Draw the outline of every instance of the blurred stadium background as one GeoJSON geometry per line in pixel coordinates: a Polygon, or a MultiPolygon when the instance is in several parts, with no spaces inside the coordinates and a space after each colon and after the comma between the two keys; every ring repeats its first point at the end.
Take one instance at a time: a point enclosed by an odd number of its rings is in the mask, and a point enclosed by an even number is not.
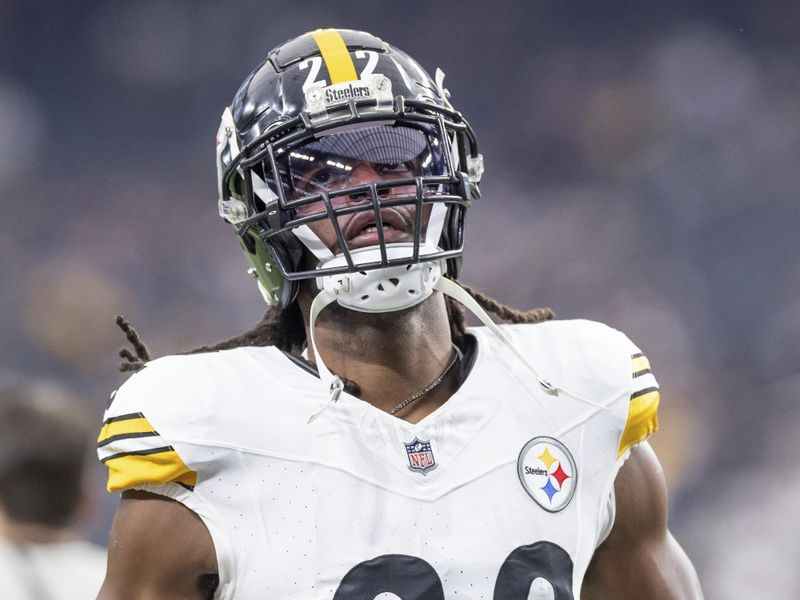
{"type": "MultiPolygon", "coordinates": [[[[108,393],[122,382],[116,352],[124,340],[112,321],[117,312],[130,317],[154,355],[180,351],[245,330],[264,312],[232,233],[216,215],[213,143],[219,116],[242,80],[272,46],[321,25],[365,29],[408,51],[430,70],[443,68],[456,105],[473,123],[487,161],[482,198],[471,210],[464,281],[520,308],[549,304],[561,318],[595,318],[625,331],[647,352],[662,385],[661,431],[654,440],[671,482],[671,527],[696,563],[709,599],[799,598],[800,521],[793,514],[800,495],[797,389],[800,383],[800,6],[795,2],[574,2],[570,1],[326,2],[169,0],[60,2],[1,0],[0,16],[0,369],[59,381],[84,398],[99,420],[108,393]]],[[[103,493],[103,472],[93,467],[94,506],[82,527],[88,537],[103,543],[117,499],[103,493]]]]}

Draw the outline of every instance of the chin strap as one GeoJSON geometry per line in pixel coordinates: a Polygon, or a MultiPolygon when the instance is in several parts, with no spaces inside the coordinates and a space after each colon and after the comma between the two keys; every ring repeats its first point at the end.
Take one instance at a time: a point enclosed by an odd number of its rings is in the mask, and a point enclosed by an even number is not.
{"type": "Polygon", "coordinates": [[[536,370],[515,347],[503,332],[491,319],[484,309],[478,304],[476,300],[461,287],[452,280],[441,277],[433,287],[442,293],[455,299],[468,309],[508,347],[511,351],[534,375],[541,389],[548,394],[554,396],[558,395],[559,389],[538,374],[536,370]]]}
{"type": "Polygon", "coordinates": [[[435,289],[459,302],[472,312],[480,321],[498,337],[515,356],[534,376],[541,389],[550,396],[557,396],[562,393],[600,409],[607,409],[607,407],[582,396],[571,392],[563,388],[554,385],[540,375],[527,359],[521,354],[508,337],[491,319],[484,309],[480,306],[474,298],[455,282],[442,276],[434,285],[435,289]]]}
{"type": "MultiPolygon", "coordinates": [[[[475,315],[514,355],[534,376],[540,388],[547,394],[553,396],[558,396],[563,393],[598,409],[607,409],[608,407],[554,385],[540,375],[527,359],[521,354],[508,337],[491,319],[484,309],[478,304],[476,300],[454,281],[441,276],[436,282],[433,288],[454,299],[463,305],[475,315]]],[[[344,387],[344,383],[339,376],[332,373],[325,364],[317,349],[315,335],[315,321],[322,310],[337,299],[333,293],[327,290],[323,290],[314,298],[310,311],[310,341],[320,378],[324,382],[330,382],[330,395],[328,400],[321,408],[309,418],[308,423],[312,422],[325,410],[337,401],[344,387]]]]}
{"type": "Polygon", "coordinates": [[[313,353],[320,378],[324,382],[330,381],[330,396],[328,401],[324,404],[320,410],[310,416],[308,423],[312,422],[326,409],[337,401],[344,387],[344,383],[338,375],[332,374],[325,364],[317,348],[315,337],[315,322],[319,314],[323,309],[336,300],[336,296],[331,292],[327,290],[322,290],[317,294],[312,303],[310,311],[309,327],[311,340],[311,350],[313,353]]]}

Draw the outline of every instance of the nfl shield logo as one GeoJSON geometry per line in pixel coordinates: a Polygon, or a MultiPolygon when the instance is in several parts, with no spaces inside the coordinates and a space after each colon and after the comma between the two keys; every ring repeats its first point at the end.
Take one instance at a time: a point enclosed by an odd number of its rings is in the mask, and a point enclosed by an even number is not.
{"type": "Polygon", "coordinates": [[[408,457],[409,462],[408,467],[411,471],[418,472],[424,475],[433,470],[437,467],[433,454],[430,441],[422,441],[415,437],[411,443],[404,443],[408,457]]]}

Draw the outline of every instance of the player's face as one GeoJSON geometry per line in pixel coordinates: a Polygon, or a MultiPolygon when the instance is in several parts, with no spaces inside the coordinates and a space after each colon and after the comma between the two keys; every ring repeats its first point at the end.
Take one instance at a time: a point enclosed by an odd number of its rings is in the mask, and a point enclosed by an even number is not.
{"type": "MultiPolygon", "coordinates": [[[[417,172],[412,165],[400,164],[377,165],[364,162],[353,163],[346,178],[337,173],[331,173],[332,167],[323,166],[309,177],[309,193],[319,193],[320,185],[327,184],[330,191],[388,181],[417,177],[417,172]]],[[[338,223],[350,250],[378,244],[380,240],[374,210],[370,209],[338,217],[338,223]]],[[[394,207],[381,207],[380,212],[383,228],[384,243],[412,242],[415,206],[402,205],[394,207]]],[[[309,227],[335,255],[342,251],[332,222],[327,219],[309,223],[309,227]]],[[[371,192],[365,191],[332,198],[331,203],[334,208],[370,203],[372,199],[371,192]]],[[[409,184],[378,191],[380,201],[396,198],[414,196],[416,186],[409,184]]],[[[325,204],[319,201],[299,209],[300,217],[325,212],[325,204]]],[[[430,206],[424,208],[423,221],[427,222],[430,206]]]]}
{"type": "MultiPolygon", "coordinates": [[[[333,209],[363,205],[365,209],[338,216],[337,223],[350,250],[380,244],[380,238],[370,185],[392,181],[399,182],[388,189],[376,189],[382,225],[384,243],[412,242],[416,209],[412,201],[394,206],[384,206],[384,203],[401,198],[413,199],[416,195],[415,178],[430,175],[439,175],[443,166],[437,140],[416,129],[381,125],[328,136],[289,153],[289,170],[295,199],[327,193],[333,209]],[[348,194],[336,194],[342,190],[356,188],[348,194]]],[[[342,249],[333,223],[329,218],[307,223],[309,227],[334,254],[340,253],[342,249]]],[[[298,216],[302,217],[326,212],[325,202],[317,200],[298,207],[298,216]]],[[[421,223],[424,233],[430,211],[430,205],[424,205],[421,223]]]]}

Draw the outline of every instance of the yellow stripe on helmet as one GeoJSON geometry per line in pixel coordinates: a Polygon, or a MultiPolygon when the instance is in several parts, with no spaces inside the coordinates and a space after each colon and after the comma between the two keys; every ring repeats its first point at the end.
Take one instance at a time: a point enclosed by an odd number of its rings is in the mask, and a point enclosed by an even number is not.
{"type": "Polygon", "coordinates": [[[332,84],[358,80],[358,78],[352,58],[342,37],[338,31],[331,29],[319,29],[311,33],[319,48],[331,79],[332,84]]]}

